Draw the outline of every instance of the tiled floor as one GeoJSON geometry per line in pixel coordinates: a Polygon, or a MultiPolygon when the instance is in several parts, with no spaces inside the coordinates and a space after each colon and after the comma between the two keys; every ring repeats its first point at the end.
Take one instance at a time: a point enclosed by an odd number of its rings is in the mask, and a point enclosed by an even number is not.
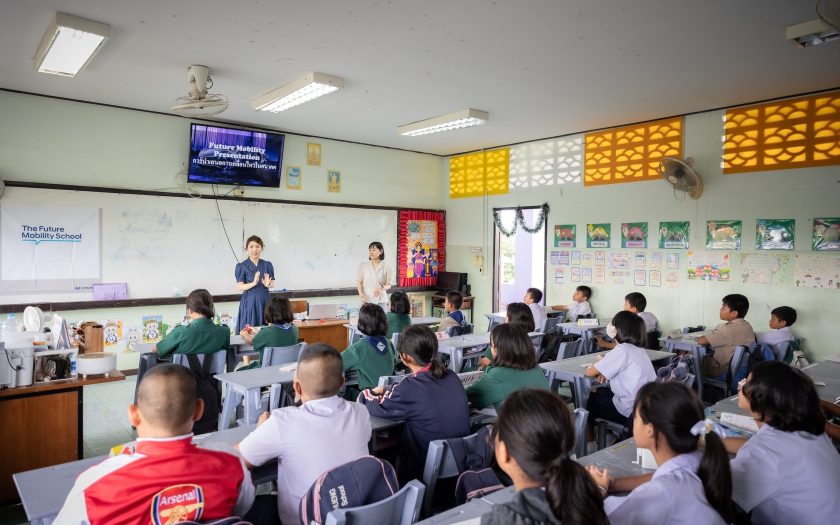
{"type": "Polygon", "coordinates": [[[83,399],[83,441],[85,458],[99,456],[108,454],[111,447],[134,440],[136,436],[128,420],[127,411],[128,406],[133,402],[136,376],[129,376],[123,381],[94,385],[84,387],[83,399]]]}

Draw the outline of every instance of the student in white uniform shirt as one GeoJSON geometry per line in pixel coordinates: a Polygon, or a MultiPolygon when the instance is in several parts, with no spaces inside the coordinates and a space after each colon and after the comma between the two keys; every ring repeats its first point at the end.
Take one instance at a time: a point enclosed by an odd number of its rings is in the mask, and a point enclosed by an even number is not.
{"type": "Polygon", "coordinates": [[[582,315],[589,315],[593,313],[589,301],[592,295],[592,291],[590,287],[582,285],[577,287],[572,297],[572,301],[567,305],[553,305],[551,309],[559,311],[566,311],[566,321],[576,321],[582,315]]]}
{"type": "Polygon", "coordinates": [[[840,516],[840,456],[825,432],[826,421],[820,410],[820,403],[813,381],[804,372],[777,361],[759,362],[745,381],[739,384],[738,406],[751,413],[760,430],[748,440],[741,438],[727,438],[726,448],[737,456],[731,461],[733,481],[733,500],[752,516],[752,524],[792,524],[803,525],[836,523],[840,516]]]}
{"type": "MultiPolygon", "coordinates": [[[[637,314],[644,322],[647,335],[646,342],[643,346],[647,348],[654,346],[658,350],[658,346],[647,344],[650,338],[649,335],[653,333],[661,332],[661,328],[655,315],[645,311],[647,304],[645,296],[638,292],[631,292],[625,296],[623,308],[627,311],[637,314]]],[[[615,342],[608,341],[596,335],[597,344],[599,348],[607,349],[611,349],[617,346],[615,342]]],[[[611,338],[615,339],[615,328],[611,321],[606,328],[607,335],[611,338]]],[[[658,341],[654,342],[658,345],[658,341]]]]}
{"type": "Polygon", "coordinates": [[[643,347],[646,336],[643,320],[629,311],[620,311],[613,319],[618,345],[585,370],[585,375],[596,379],[602,383],[609,381],[609,386],[596,389],[589,397],[586,408],[590,413],[589,420],[594,422],[597,417],[625,425],[629,422],[637,392],[643,385],[656,379],[656,375],[650,359],[643,347]]]}
{"type": "Polygon", "coordinates": [[[535,325],[536,331],[542,331],[545,321],[547,318],[545,307],[539,304],[543,297],[543,293],[537,288],[529,288],[524,296],[523,301],[531,309],[535,325]]]}
{"type": "Polygon", "coordinates": [[[266,508],[273,510],[276,519],[278,509],[280,519],[284,525],[300,523],[299,504],[302,497],[323,472],[368,454],[367,444],[371,436],[370,416],[364,405],[346,401],[337,395],[344,382],[343,366],[340,354],[331,346],[319,343],[309,346],[301,352],[293,384],[294,391],[302,403],[300,407],[283,407],[261,415],[256,429],[236,446],[250,467],[261,465],[272,459],[278,459],[277,496],[259,496],[245,520],[260,523],[265,522],[266,508]]]}
{"type": "Polygon", "coordinates": [[[778,360],[784,360],[785,356],[781,354],[780,344],[787,343],[795,339],[790,327],[797,320],[797,314],[796,310],[788,306],[781,306],[772,310],[769,326],[772,330],[769,332],[763,332],[756,334],[756,338],[759,343],[770,345],[777,356],[778,360]]]}
{"type": "Polygon", "coordinates": [[[600,487],[611,492],[631,492],[627,496],[607,498],[604,504],[610,523],[614,525],[700,524],[713,525],[732,523],[734,515],[731,497],[732,485],[728,455],[720,436],[712,431],[713,423],[704,420],[703,406],[696,394],[682,383],[649,383],[639,391],[634,408],[633,435],[637,447],[650,449],[658,465],[657,470],[652,474],[615,479],[610,478],[609,472],[593,465],[587,468],[600,487]],[[706,448],[701,452],[698,448],[701,435],[704,439],[706,448]]]}

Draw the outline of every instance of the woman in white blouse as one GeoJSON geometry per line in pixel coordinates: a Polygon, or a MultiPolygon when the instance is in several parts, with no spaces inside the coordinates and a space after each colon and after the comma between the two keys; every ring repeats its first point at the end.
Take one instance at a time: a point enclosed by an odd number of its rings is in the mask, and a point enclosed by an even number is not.
{"type": "Polygon", "coordinates": [[[388,302],[387,291],[391,287],[394,278],[392,268],[384,263],[384,249],[381,242],[375,241],[369,244],[369,260],[360,264],[357,274],[357,288],[360,300],[363,304],[368,303],[382,304],[388,302]]]}
{"type": "Polygon", "coordinates": [[[721,437],[712,430],[711,422],[704,421],[703,406],[696,394],[682,383],[648,383],[638,391],[633,412],[633,435],[637,447],[650,449],[659,468],[652,474],[616,479],[612,479],[607,471],[591,465],[588,469],[594,480],[606,492],[631,492],[627,496],[607,498],[603,504],[612,525],[630,524],[648,525],[665,524],[692,524],[721,525],[732,522],[734,516],[731,498],[732,486],[728,456],[721,437]],[[698,448],[701,435],[705,441],[705,449],[701,452],[698,448]]]}

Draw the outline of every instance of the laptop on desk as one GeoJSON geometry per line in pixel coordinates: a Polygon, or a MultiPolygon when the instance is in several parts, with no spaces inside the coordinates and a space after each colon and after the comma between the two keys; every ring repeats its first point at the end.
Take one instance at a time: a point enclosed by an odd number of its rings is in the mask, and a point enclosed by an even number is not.
{"type": "Polygon", "coordinates": [[[321,319],[334,319],[338,317],[339,309],[339,304],[310,304],[309,309],[308,319],[318,320],[321,319]]]}

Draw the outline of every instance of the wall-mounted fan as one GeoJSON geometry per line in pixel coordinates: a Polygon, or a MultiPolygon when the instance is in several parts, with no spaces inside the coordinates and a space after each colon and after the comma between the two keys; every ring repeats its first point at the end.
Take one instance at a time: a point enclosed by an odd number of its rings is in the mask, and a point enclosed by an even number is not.
{"type": "Polygon", "coordinates": [[[188,96],[176,98],[170,110],[181,115],[192,117],[215,115],[224,111],[230,106],[226,95],[207,93],[213,87],[213,81],[210,75],[210,68],[202,65],[191,65],[188,69],[188,96]]]}
{"type": "Polygon", "coordinates": [[[660,160],[659,171],[662,177],[677,190],[685,192],[693,199],[698,199],[702,193],[703,189],[703,185],[702,180],[698,173],[692,168],[693,163],[693,159],[689,157],[684,160],[671,157],[666,157],[660,160]]]}

